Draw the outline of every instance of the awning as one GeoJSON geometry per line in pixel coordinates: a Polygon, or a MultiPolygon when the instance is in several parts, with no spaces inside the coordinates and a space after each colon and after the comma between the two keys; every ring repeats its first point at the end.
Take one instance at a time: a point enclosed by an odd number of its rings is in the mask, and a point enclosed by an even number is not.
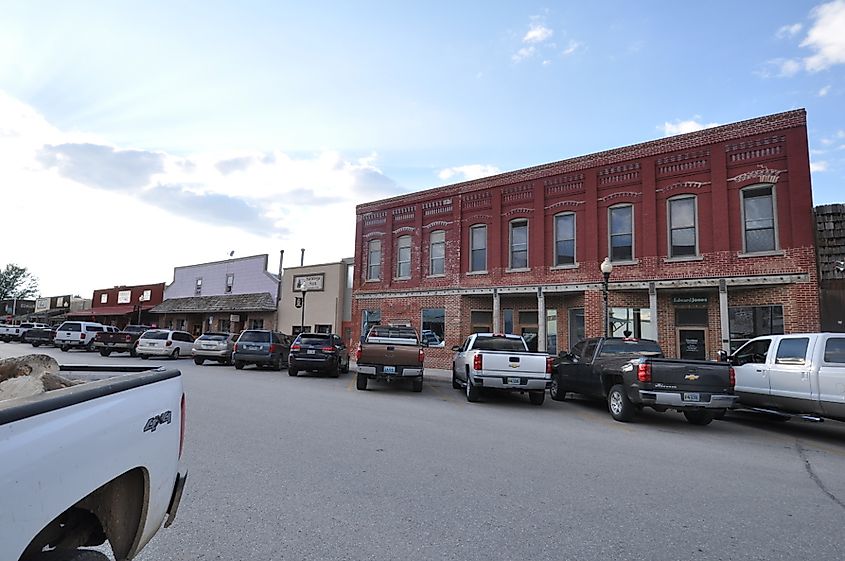
{"type": "Polygon", "coordinates": [[[165,300],[150,311],[154,313],[159,314],[172,313],[205,313],[224,312],[228,313],[247,312],[271,312],[276,310],[276,304],[271,293],[257,293],[253,294],[220,295],[212,296],[200,296],[170,299],[165,300]]]}
{"type": "MultiPolygon", "coordinates": [[[[134,313],[138,311],[135,305],[129,304],[124,305],[93,307],[93,308],[67,312],[67,317],[80,317],[103,316],[125,316],[134,313]]],[[[151,309],[154,305],[150,303],[141,304],[141,310],[145,312],[151,309]]]]}

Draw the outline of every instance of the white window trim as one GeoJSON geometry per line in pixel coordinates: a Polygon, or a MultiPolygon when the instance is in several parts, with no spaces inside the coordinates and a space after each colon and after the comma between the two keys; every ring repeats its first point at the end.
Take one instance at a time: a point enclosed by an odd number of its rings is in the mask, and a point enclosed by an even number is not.
{"type": "Polygon", "coordinates": [[[365,282],[374,282],[379,281],[381,277],[382,245],[381,240],[377,239],[375,240],[371,240],[367,242],[367,264],[365,272],[365,282]],[[372,252],[372,245],[377,242],[379,246],[378,253],[379,253],[378,274],[376,277],[371,276],[372,266],[372,262],[371,258],[372,252]]]}
{"type": "Polygon", "coordinates": [[[446,230],[434,230],[429,235],[429,260],[428,277],[443,277],[446,273],[446,230]],[[432,255],[433,242],[431,240],[435,234],[443,234],[443,241],[438,243],[442,243],[443,247],[443,255],[442,259],[443,263],[443,273],[432,273],[434,259],[432,255]]]}
{"type": "Polygon", "coordinates": [[[677,261],[696,260],[700,257],[699,236],[698,203],[698,197],[693,194],[681,194],[668,198],[666,202],[667,234],[667,261],[677,261]],[[672,256],[672,240],[671,205],[672,201],[688,199],[693,199],[694,211],[694,222],[693,226],[695,231],[695,251],[694,255],[672,256]]]}
{"type": "Polygon", "coordinates": [[[469,231],[469,249],[468,270],[467,274],[487,274],[489,263],[489,229],[487,223],[478,223],[470,226],[469,231]],[[484,252],[485,260],[485,265],[484,270],[473,270],[472,267],[473,262],[472,258],[474,249],[473,244],[473,230],[483,228],[485,233],[484,240],[485,238],[484,252]]]}
{"type": "Polygon", "coordinates": [[[508,269],[505,272],[530,271],[530,229],[529,220],[524,217],[519,218],[515,218],[509,221],[508,269]],[[526,267],[513,268],[513,231],[514,223],[525,223],[526,235],[525,247],[526,261],[526,267]]]}
{"type": "Polygon", "coordinates": [[[776,184],[768,183],[760,183],[747,186],[739,190],[741,219],[742,251],[740,256],[764,256],[783,255],[780,244],[779,237],[779,230],[776,184]],[[774,243],[775,247],[771,250],[767,250],[755,252],[748,252],[746,246],[746,222],[744,208],[745,192],[767,187],[771,188],[774,236],[774,243]]]}
{"type": "Polygon", "coordinates": [[[396,250],[395,254],[396,262],[396,266],[394,272],[394,280],[406,280],[411,278],[412,248],[412,240],[410,235],[406,235],[396,238],[396,250]],[[403,240],[407,240],[408,257],[408,261],[400,261],[400,251],[403,240]],[[403,263],[407,263],[408,267],[408,275],[400,275],[400,267],[403,263]]]}
{"type": "Polygon", "coordinates": [[[552,269],[577,268],[579,264],[578,260],[577,241],[577,216],[575,211],[567,211],[558,213],[553,216],[553,241],[552,248],[553,258],[552,260],[553,264],[552,269]],[[558,234],[557,227],[558,217],[566,216],[570,214],[573,218],[573,263],[557,264],[557,252],[558,234]]]}
{"type": "Polygon", "coordinates": [[[614,265],[621,264],[636,264],[638,261],[635,250],[636,246],[635,219],[634,203],[621,203],[607,207],[607,254],[614,265]],[[631,207],[631,260],[614,260],[612,257],[612,234],[611,213],[613,209],[623,208],[624,207],[631,207]]]}

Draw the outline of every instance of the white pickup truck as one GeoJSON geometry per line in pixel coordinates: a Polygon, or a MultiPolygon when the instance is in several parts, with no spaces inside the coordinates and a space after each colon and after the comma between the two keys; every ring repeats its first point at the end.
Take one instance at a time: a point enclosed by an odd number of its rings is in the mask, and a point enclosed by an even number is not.
{"type": "Polygon", "coordinates": [[[845,333],[809,333],[758,337],[749,341],[726,359],[732,364],[736,375],[735,393],[739,396],[739,407],[750,407],[781,415],[786,419],[790,415],[798,415],[813,420],[827,418],[845,421],[845,333]]]}
{"type": "Polygon", "coordinates": [[[462,346],[456,346],[451,349],[455,352],[452,368],[452,386],[456,389],[465,389],[467,401],[474,402],[479,400],[481,389],[491,388],[509,391],[527,392],[531,403],[535,405],[542,405],[545,398],[545,392],[551,380],[552,370],[552,358],[546,354],[530,352],[523,338],[517,335],[484,333],[477,333],[468,337],[462,346]]]}
{"type": "Polygon", "coordinates": [[[180,465],[185,425],[185,401],[180,370],[62,365],[60,376],[87,382],[31,396],[0,400],[0,561],[51,561],[108,559],[96,551],[83,548],[109,543],[117,561],[133,559],[163,525],[170,526],[176,513],[187,475],[180,465]]]}

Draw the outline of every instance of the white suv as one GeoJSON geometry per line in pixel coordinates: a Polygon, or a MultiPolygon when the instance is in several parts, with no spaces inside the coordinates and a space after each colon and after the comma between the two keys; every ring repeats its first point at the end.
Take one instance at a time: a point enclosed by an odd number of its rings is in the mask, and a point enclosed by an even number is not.
{"type": "Polygon", "coordinates": [[[54,343],[55,346],[66,352],[73,347],[82,348],[86,350],[93,351],[94,338],[97,332],[117,330],[117,328],[104,326],[100,323],[81,321],[66,321],[58,327],[54,343]]]}

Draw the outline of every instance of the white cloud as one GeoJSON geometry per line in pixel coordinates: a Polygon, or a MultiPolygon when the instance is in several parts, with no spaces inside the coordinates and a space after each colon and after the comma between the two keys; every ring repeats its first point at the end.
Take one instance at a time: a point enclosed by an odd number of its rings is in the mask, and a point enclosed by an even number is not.
{"type": "Polygon", "coordinates": [[[692,119],[684,120],[677,120],[673,122],[664,122],[663,126],[658,128],[662,129],[665,136],[670,136],[687,133],[714,127],[719,125],[719,123],[703,123],[699,121],[700,117],[696,115],[692,119]]]}
{"type": "Polygon", "coordinates": [[[810,163],[810,172],[823,172],[828,170],[828,161],[815,161],[810,163]]]}
{"type": "Polygon", "coordinates": [[[778,77],[791,77],[798,73],[801,69],[801,62],[795,59],[784,59],[784,60],[775,61],[779,68],[778,77]]]}
{"type": "Polygon", "coordinates": [[[819,90],[817,95],[820,97],[824,97],[829,93],[831,89],[831,85],[826,85],[819,90]]]}
{"type": "Polygon", "coordinates": [[[540,23],[531,23],[529,30],[523,37],[522,42],[528,44],[532,44],[541,43],[546,41],[553,36],[554,31],[540,23]]]}
{"type": "Polygon", "coordinates": [[[572,54],[584,44],[571,38],[567,46],[562,53],[565,57],[572,54]]]}
{"type": "Polygon", "coordinates": [[[470,164],[467,165],[445,168],[438,173],[438,177],[443,180],[465,181],[493,175],[500,173],[500,169],[496,166],[483,164],[470,164]]]}
{"type": "Polygon", "coordinates": [[[779,28],[775,35],[779,38],[789,38],[793,37],[798,34],[801,30],[803,26],[801,23],[793,23],[795,24],[785,25],[779,28]]]}
{"type": "Polygon", "coordinates": [[[552,61],[547,59],[546,59],[542,61],[542,65],[545,66],[546,66],[550,65],[552,61]]]}
{"type": "Polygon", "coordinates": [[[522,47],[511,57],[514,62],[520,62],[525,59],[530,58],[535,54],[536,50],[534,46],[530,46],[526,47],[522,47]]]}
{"type": "Polygon", "coordinates": [[[809,47],[817,52],[813,55],[804,59],[804,67],[811,72],[815,72],[826,69],[834,65],[845,63],[845,0],[836,0],[817,6],[811,11],[810,16],[815,20],[806,37],[801,43],[801,47],[809,47]]]}

